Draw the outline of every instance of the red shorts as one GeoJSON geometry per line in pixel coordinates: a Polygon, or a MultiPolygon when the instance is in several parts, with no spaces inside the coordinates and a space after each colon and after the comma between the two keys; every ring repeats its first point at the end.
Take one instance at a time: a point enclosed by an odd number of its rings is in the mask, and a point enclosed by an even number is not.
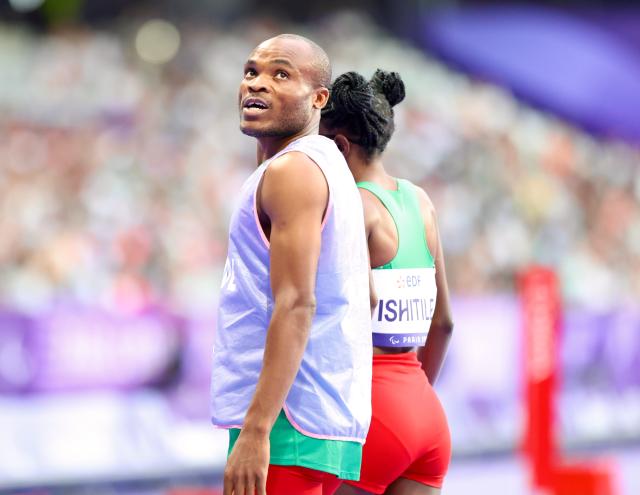
{"type": "Polygon", "coordinates": [[[414,352],[373,356],[372,405],[372,421],[364,447],[360,482],[346,481],[350,484],[376,494],[383,493],[388,486],[398,478],[405,478],[440,489],[450,461],[451,451],[450,433],[444,411],[414,352]]]}
{"type": "Polygon", "coordinates": [[[340,485],[342,481],[334,475],[328,473],[297,466],[291,466],[269,465],[266,486],[266,495],[332,495],[340,485]]]}

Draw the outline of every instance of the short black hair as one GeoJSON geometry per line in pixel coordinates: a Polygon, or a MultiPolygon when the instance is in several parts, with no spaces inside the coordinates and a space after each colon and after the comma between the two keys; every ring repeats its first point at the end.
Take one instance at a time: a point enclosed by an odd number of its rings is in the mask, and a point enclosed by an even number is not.
{"type": "Polygon", "coordinates": [[[362,146],[369,157],[384,151],[395,129],[393,107],[402,101],[405,97],[405,86],[398,72],[389,72],[377,69],[369,82],[357,72],[347,72],[337,77],[330,89],[330,98],[327,105],[322,111],[322,119],[324,126],[333,129],[343,129],[349,136],[350,140],[362,146]]]}
{"type": "Polygon", "coordinates": [[[277,36],[274,38],[283,38],[294,39],[305,42],[312,50],[313,54],[313,59],[310,61],[313,68],[314,76],[313,82],[316,86],[329,87],[331,83],[332,71],[329,58],[323,48],[313,41],[301,35],[285,33],[277,36]]]}

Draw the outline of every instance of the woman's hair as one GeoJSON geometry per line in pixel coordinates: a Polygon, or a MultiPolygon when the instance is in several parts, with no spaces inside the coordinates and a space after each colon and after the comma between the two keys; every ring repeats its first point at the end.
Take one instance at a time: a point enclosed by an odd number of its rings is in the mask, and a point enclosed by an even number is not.
{"type": "Polygon", "coordinates": [[[369,82],[356,72],[348,72],[337,77],[332,86],[328,104],[322,111],[323,124],[330,129],[340,129],[345,131],[351,141],[362,146],[369,157],[384,151],[395,129],[393,107],[405,98],[405,89],[404,84],[399,74],[395,72],[388,72],[377,69],[369,82]]]}

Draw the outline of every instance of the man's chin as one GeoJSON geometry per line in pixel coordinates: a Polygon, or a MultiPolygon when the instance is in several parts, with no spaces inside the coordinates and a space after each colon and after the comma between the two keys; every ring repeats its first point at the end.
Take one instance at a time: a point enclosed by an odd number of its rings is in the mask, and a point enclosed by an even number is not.
{"type": "Polygon", "coordinates": [[[281,130],[273,129],[268,129],[256,127],[245,123],[240,123],[240,129],[242,133],[248,136],[256,138],[271,137],[282,137],[288,135],[288,133],[281,130]]]}
{"type": "Polygon", "coordinates": [[[258,138],[263,136],[263,132],[261,130],[251,126],[241,124],[240,127],[241,132],[246,135],[252,137],[258,138]]]}

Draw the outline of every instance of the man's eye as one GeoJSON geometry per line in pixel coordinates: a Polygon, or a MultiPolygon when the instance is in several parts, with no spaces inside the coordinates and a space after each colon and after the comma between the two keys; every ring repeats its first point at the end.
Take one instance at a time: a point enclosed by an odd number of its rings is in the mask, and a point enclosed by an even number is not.
{"type": "Polygon", "coordinates": [[[244,74],[246,78],[247,77],[252,77],[256,75],[256,73],[254,69],[246,69],[244,74]]]}
{"type": "Polygon", "coordinates": [[[288,79],[289,76],[288,73],[287,73],[283,71],[277,71],[276,73],[276,77],[282,79],[288,79]]]}

